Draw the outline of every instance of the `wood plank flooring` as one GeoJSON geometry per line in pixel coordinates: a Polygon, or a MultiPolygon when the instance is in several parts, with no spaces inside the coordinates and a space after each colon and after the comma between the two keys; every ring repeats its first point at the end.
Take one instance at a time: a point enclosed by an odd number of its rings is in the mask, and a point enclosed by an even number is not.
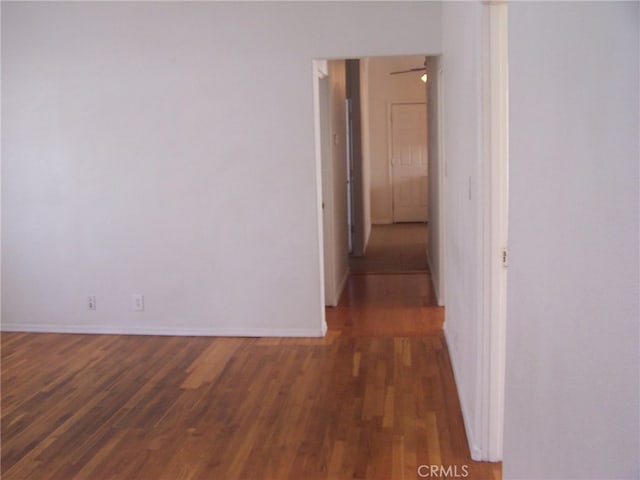
{"type": "Polygon", "coordinates": [[[371,234],[364,257],[350,257],[350,271],[355,274],[368,273],[393,273],[424,272],[428,271],[427,252],[428,226],[424,223],[401,223],[385,225],[372,225],[371,234]]]}
{"type": "Polygon", "coordinates": [[[438,313],[421,323],[430,301],[401,293],[412,282],[417,292],[427,292],[422,275],[409,275],[389,281],[355,276],[349,281],[349,294],[342,300],[357,308],[351,313],[339,307],[328,312],[330,327],[327,337],[316,339],[173,337],[1,333],[2,382],[1,405],[1,470],[3,479],[239,479],[416,479],[419,465],[467,466],[470,479],[500,480],[500,465],[470,461],[454,380],[438,313]],[[367,310],[365,297],[376,297],[379,309],[367,310]],[[399,334],[384,326],[383,318],[396,323],[399,334]]]}
{"type": "Polygon", "coordinates": [[[416,273],[412,274],[380,274],[354,275],[350,277],[337,307],[326,309],[327,323],[330,329],[340,330],[344,335],[359,336],[386,336],[441,335],[444,321],[444,308],[437,306],[430,275],[426,273],[416,273]]]}

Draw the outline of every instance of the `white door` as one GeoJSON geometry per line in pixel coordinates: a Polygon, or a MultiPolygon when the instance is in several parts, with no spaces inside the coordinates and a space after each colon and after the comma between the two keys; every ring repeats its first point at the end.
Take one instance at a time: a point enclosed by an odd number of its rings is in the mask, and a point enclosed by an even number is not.
{"type": "Polygon", "coordinates": [[[414,104],[391,104],[391,155],[393,206],[393,222],[426,222],[428,213],[428,181],[426,104],[422,103],[414,104]]]}

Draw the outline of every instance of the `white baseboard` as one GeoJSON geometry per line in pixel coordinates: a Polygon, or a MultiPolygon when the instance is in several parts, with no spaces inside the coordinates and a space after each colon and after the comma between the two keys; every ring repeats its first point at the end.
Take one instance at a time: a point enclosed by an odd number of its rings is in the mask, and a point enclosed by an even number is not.
{"type": "Polygon", "coordinates": [[[452,344],[449,340],[445,322],[444,334],[445,340],[449,354],[453,370],[455,383],[461,409],[471,457],[474,461],[483,461],[482,449],[479,446],[476,439],[469,414],[468,406],[467,405],[469,400],[463,397],[457,381],[459,368],[457,366],[457,358],[454,351],[451,347],[452,344]]]}
{"type": "Polygon", "coordinates": [[[287,329],[277,328],[273,329],[263,328],[233,328],[221,327],[199,328],[164,327],[129,327],[70,325],[39,325],[1,324],[0,331],[5,332],[55,333],[88,334],[142,335],[191,336],[247,337],[322,337],[326,335],[326,323],[318,329],[287,329]]]}

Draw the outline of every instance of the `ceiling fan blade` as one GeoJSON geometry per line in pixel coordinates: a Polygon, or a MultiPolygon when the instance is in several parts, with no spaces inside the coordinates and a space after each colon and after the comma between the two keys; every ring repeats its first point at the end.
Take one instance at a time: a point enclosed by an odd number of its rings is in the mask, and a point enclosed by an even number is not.
{"type": "Polygon", "coordinates": [[[424,67],[418,67],[420,68],[415,68],[406,70],[391,72],[390,71],[390,75],[400,74],[407,73],[422,71],[424,71],[427,69],[424,67]]]}

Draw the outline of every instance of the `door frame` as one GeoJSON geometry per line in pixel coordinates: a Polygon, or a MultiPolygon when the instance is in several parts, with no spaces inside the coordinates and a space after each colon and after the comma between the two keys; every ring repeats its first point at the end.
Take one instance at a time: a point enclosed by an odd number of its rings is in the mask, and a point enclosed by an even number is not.
{"type": "Polygon", "coordinates": [[[484,0],[482,10],[482,146],[483,221],[482,228],[483,293],[478,355],[478,378],[476,396],[476,404],[480,413],[476,430],[479,434],[477,460],[501,461],[503,453],[505,372],[506,356],[506,324],[508,245],[508,140],[509,136],[508,99],[508,6],[505,0],[484,0]]]}
{"type": "Polygon", "coordinates": [[[437,298],[439,306],[445,306],[446,298],[446,263],[445,261],[447,248],[446,235],[446,174],[444,124],[444,90],[443,71],[439,57],[435,63],[437,70],[434,75],[437,75],[436,108],[437,125],[431,128],[437,128],[438,174],[437,183],[438,181],[439,207],[438,215],[439,237],[439,248],[440,254],[437,260],[439,273],[437,298]]]}
{"type": "Polygon", "coordinates": [[[318,259],[319,263],[320,280],[319,284],[321,296],[320,316],[321,322],[321,331],[326,335],[327,328],[325,312],[325,308],[327,297],[335,288],[333,284],[334,273],[328,270],[333,269],[333,252],[331,243],[325,244],[326,229],[332,224],[332,205],[325,205],[325,196],[328,203],[332,197],[325,192],[325,187],[331,183],[325,177],[330,176],[329,166],[327,160],[327,145],[325,145],[325,135],[329,129],[324,124],[324,119],[321,113],[322,107],[320,102],[328,102],[321,95],[321,81],[328,82],[328,62],[324,60],[312,60],[313,90],[314,131],[315,151],[315,165],[318,233],[317,240],[320,254],[318,259]]]}
{"type": "MultiPolygon", "coordinates": [[[[507,21],[508,5],[505,0],[482,0],[482,102],[481,111],[483,128],[481,133],[482,149],[482,247],[481,258],[483,269],[482,313],[479,326],[477,366],[477,387],[475,393],[475,403],[479,413],[473,430],[479,433],[478,441],[471,453],[474,460],[501,461],[503,452],[505,364],[506,360],[506,321],[507,263],[503,261],[503,254],[508,254],[507,232],[508,218],[508,125],[508,25],[507,21]]],[[[313,60],[314,82],[315,147],[316,169],[318,244],[321,297],[324,301],[324,264],[322,197],[322,162],[320,133],[318,89],[318,75],[322,74],[322,60],[313,60]]],[[[441,142],[440,161],[443,192],[446,182],[446,154],[444,142],[441,142]]],[[[444,137],[443,103],[438,101],[439,140],[444,137]]],[[[323,300],[321,308],[322,332],[327,330],[323,300]]],[[[442,246],[440,255],[443,259],[447,246],[445,241],[442,246]]],[[[442,235],[446,237],[446,222],[442,223],[442,235]]],[[[441,271],[442,279],[447,277],[446,267],[441,271]]],[[[441,203],[442,215],[446,217],[447,211],[441,203]]],[[[442,82],[438,89],[442,91],[446,88],[442,82]]],[[[439,91],[439,99],[443,98],[439,91]]]]}

